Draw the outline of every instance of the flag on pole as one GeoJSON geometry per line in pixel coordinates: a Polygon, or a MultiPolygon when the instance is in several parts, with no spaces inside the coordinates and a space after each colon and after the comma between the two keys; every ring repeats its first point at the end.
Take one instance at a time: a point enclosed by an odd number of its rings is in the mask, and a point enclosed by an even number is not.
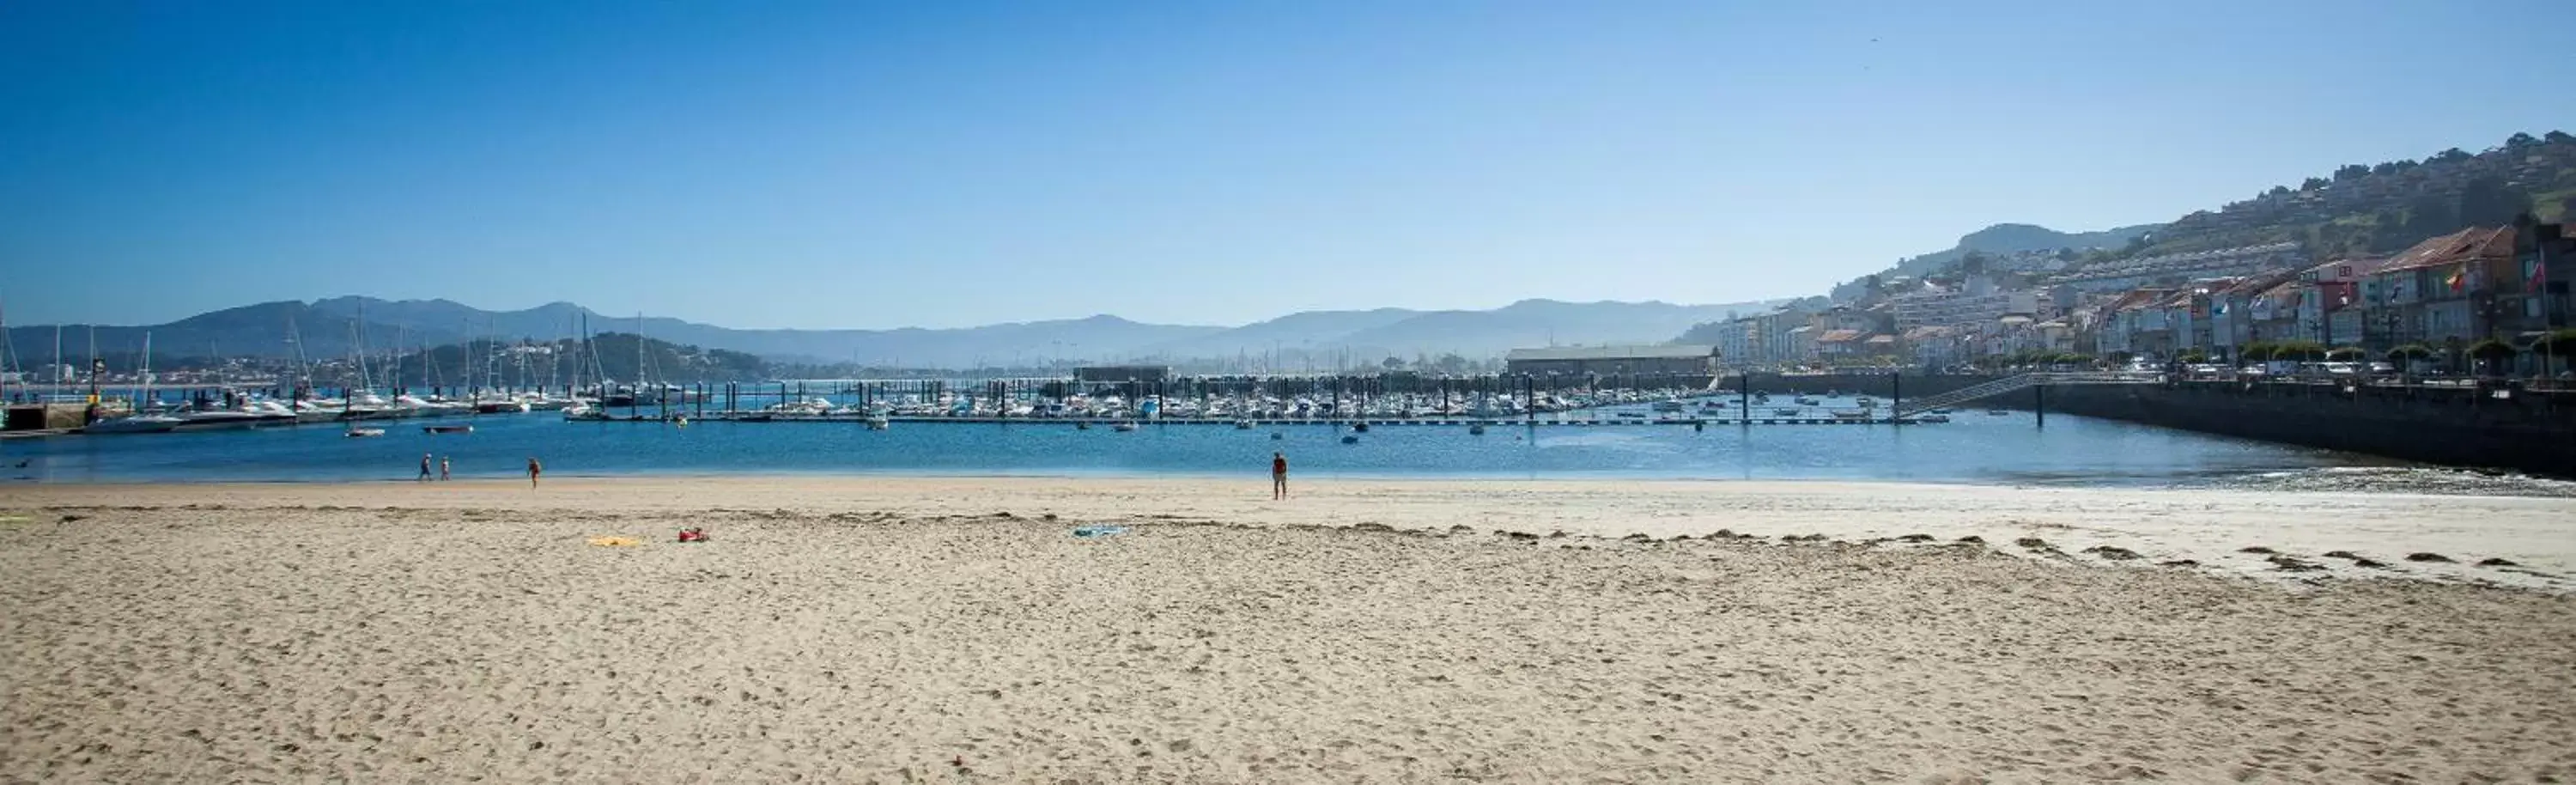
{"type": "Polygon", "coordinates": [[[2534,293],[2542,292],[2545,288],[2547,277],[2545,261],[2535,261],[2529,278],[2527,290],[2534,293]]]}

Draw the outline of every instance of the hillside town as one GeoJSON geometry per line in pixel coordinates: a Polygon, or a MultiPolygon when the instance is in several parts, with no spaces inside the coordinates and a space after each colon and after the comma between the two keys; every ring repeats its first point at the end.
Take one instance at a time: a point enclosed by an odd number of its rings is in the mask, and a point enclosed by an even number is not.
{"type": "Polygon", "coordinates": [[[1794,305],[1718,325],[1712,349],[1721,366],[1733,369],[1896,367],[1943,370],[2026,364],[2242,364],[2278,361],[2405,361],[2412,371],[2528,375],[2564,374],[2564,355],[2576,352],[2569,325],[2568,267],[2576,264],[2576,233],[2556,223],[2465,229],[2426,240],[2395,255],[2314,259],[2295,244],[2281,243],[2141,258],[2070,273],[1969,268],[1954,275],[1888,279],[1871,295],[1818,308],[1794,305]]]}
{"type": "Polygon", "coordinates": [[[2505,146],[2474,156],[2454,150],[2424,161],[2353,167],[2216,211],[2195,213],[2120,252],[2090,249],[1968,254],[1934,273],[1871,276],[1863,286],[1694,330],[1723,368],[1779,370],[1879,367],[1955,371],[2035,365],[2182,368],[2234,374],[2311,370],[2554,378],[2569,375],[2566,355],[2576,354],[2567,282],[2576,276],[2576,162],[2576,140],[2554,131],[2544,140],[2519,134],[2505,146]]]}

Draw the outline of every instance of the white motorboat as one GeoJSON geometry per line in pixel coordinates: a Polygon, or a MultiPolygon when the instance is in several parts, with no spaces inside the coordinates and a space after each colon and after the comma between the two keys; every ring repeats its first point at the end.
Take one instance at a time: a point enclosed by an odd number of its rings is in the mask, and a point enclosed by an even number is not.
{"type": "MultiPolygon", "coordinates": [[[[147,412],[138,412],[129,415],[90,423],[81,430],[83,434],[96,434],[149,433],[170,431],[185,422],[182,418],[147,412]]],[[[151,335],[147,331],[143,345],[143,369],[141,373],[144,385],[138,398],[147,402],[151,399],[151,377],[149,369],[149,360],[151,353],[151,335]]]]}
{"type": "Polygon", "coordinates": [[[199,431],[245,429],[260,425],[265,418],[260,415],[245,411],[226,409],[208,409],[180,413],[177,417],[180,421],[173,429],[181,431],[199,431]]]}
{"type": "Polygon", "coordinates": [[[301,422],[299,413],[285,404],[272,400],[258,399],[249,401],[241,405],[242,411],[254,415],[257,419],[254,424],[259,427],[293,425],[301,422]]]}
{"type": "Polygon", "coordinates": [[[443,417],[470,414],[475,411],[474,406],[464,402],[432,400],[421,398],[408,394],[395,397],[394,405],[397,409],[406,410],[416,417],[443,417]]]}
{"type": "Polygon", "coordinates": [[[303,400],[292,405],[298,423],[334,422],[343,419],[344,405],[337,401],[303,400]]]}
{"type": "Polygon", "coordinates": [[[104,419],[89,424],[80,430],[85,434],[123,434],[169,432],[184,422],[182,418],[158,414],[137,414],[128,416],[104,419]]]}

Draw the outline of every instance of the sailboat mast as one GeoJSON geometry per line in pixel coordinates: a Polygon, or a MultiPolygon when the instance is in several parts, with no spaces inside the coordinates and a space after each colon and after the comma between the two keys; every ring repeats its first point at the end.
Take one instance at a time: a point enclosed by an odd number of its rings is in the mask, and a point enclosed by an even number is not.
{"type": "Polygon", "coordinates": [[[8,362],[0,365],[0,401],[7,400],[6,390],[9,382],[18,375],[9,372],[17,363],[14,348],[14,338],[6,328],[5,315],[0,315],[0,353],[5,353],[8,362]]]}
{"type": "Polygon", "coordinates": [[[294,346],[296,369],[300,383],[291,399],[300,402],[311,393],[312,383],[309,360],[300,339],[300,332],[294,318],[289,315],[289,333],[288,342],[294,346]]]}
{"type": "Polygon", "coordinates": [[[644,350],[642,335],[642,316],[639,310],[636,320],[637,331],[634,337],[636,352],[635,376],[632,388],[634,395],[630,397],[630,413],[640,416],[640,398],[644,376],[643,372],[644,350]]]}
{"type": "Polygon", "coordinates": [[[363,334],[363,325],[361,321],[353,319],[351,323],[352,347],[352,355],[355,360],[359,389],[373,390],[364,349],[363,334]]]}

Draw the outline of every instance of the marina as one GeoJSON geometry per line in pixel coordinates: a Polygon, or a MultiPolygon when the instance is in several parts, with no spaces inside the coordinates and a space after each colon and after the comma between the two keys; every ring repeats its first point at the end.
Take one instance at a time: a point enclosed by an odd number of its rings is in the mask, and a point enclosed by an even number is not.
{"type": "Polygon", "coordinates": [[[175,404],[145,387],[124,396],[94,394],[79,412],[82,424],[63,423],[59,412],[12,418],[97,435],[422,418],[480,418],[559,413],[566,421],[635,422],[855,423],[879,429],[898,423],[980,424],[1059,421],[1083,424],[1226,425],[1249,427],[1296,425],[1370,425],[1455,426],[1512,424],[1584,427],[1654,425],[1675,427],[1947,423],[1951,406],[2048,383],[2134,383],[2142,380],[2101,374],[2025,374],[1910,401],[1900,396],[1786,393],[1786,407],[1747,388],[1726,389],[1727,377],[1579,378],[1504,376],[1429,379],[1381,376],[1184,378],[1107,382],[1064,378],[849,380],[679,385],[639,384],[530,390],[434,389],[424,393],[351,389],[330,396],[311,388],[225,388],[184,392],[175,404]]]}
{"type": "Polygon", "coordinates": [[[659,415],[655,406],[572,420],[563,412],[450,416],[401,425],[381,419],[162,433],[13,439],[0,446],[0,478],[21,482],[288,482],[410,479],[424,451],[452,458],[459,478],[517,476],[530,456],[543,459],[550,477],[812,474],[867,476],[970,475],[1236,478],[1256,476],[1274,451],[1287,453],[1301,477],[1369,477],[1843,480],[2157,486],[2263,473],[2390,465],[2368,457],[2223,438],[2091,418],[2053,417],[2040,429],[2029,412],[1969,417],[1917,427],[1831,417],[1829,408],[1858,408],[1844,397],[1790,418],[1757,404],[1752,417],[1702,412],[1700,399],[1687,399],[1681,414],[1654,406],[1670,396],[1637,394],[1632,401],[1499,418],[1453,415],[1402,416],[1392,399],[1377,415],[1285,417],[1159,415],[1045,417],[919,413],[938,399],[903,404],[881,397],[886,413],[807,414],[760,410],[659,415]],[[471,432],[430,433],[461,425],[471,432]]]}

